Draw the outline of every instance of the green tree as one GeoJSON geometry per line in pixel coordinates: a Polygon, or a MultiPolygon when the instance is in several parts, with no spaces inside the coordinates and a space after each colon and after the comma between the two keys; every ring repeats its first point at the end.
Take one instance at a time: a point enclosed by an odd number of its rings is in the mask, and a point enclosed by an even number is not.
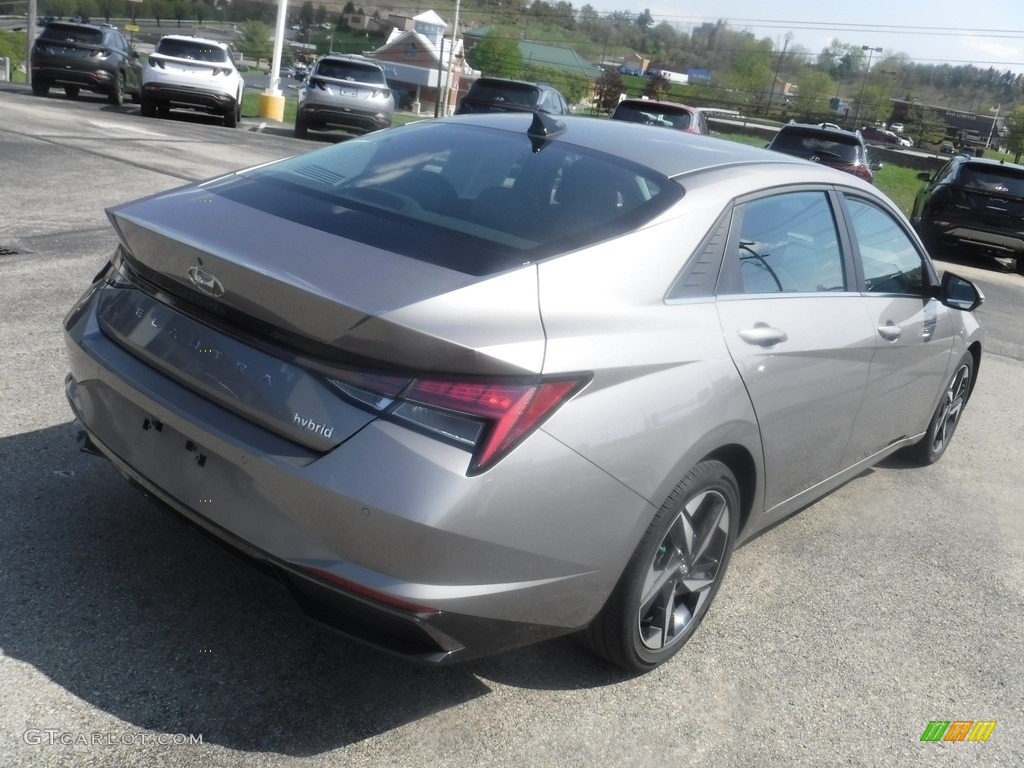
{"type": "Polygon", "coordinates": [[[314,19],[314,10],[312,0],[304,0],[300,8],[299,15],[299,22],[302,26],[307,27],[312,26],[314,19]]]}
{"type": "Polygon", "coordinates": [[[91,18],[97,15],[98,9],[95,0],[78,0],[76,7],[79,15],[87,18],[91,18]]]}
{"type": "Polygon", "coordinates": [[[112,16],[120,16],[124,15],[124,4],[122,0],[95,0],[98,11],[105,19],[109,23],[112,16]]]}
{"type": "Polygon", "coordinates": [[[320,4],[316,9],[314,16],[314,22],[319,26],[326,22],[327,16],[328,14],[326,6],[320,4]]]}
{"type": "Polygon", "coordinates": [[[598,108],[602,111],[610,112],[618,103],[620,95],[626,92],[626,87],[619,71],[611,70],[603,73],[597,82],[597,96],[596,101],[598,108]]]}
{"type": "Polygon", "coordinates": [[[255,60],[257,67],[262,59],[269,60],[273,52],[273,44],[271,38],[271,27],[262,21],[247,21],[242,24],[235,41],[235,47],[245,55],[255,60]]]}
{"type": "Polygon", "coordinates": [[[1018,107],[1007,116],[1005,123],[1007,131],[1005,138],[1005,142],[1009,151],[1013,153],[1015,157],[1014,162],[1019,163],[1024,152],[1024,107],[1018,107]]]}
{"type": "Polygon", "coordinates": [[[49,0],[45,3],[45,7],[50,14],[61,19],[72,14],[75,10],[76,4],[75,0],[49,0]]]}
{"type": "Polygon", "coordinates": [[[507,28],[498,27],[490,31],[487,36],[473,48],[469,55],[469,60],[472,66],[488,76],[511,78],[521,77],[524,68],[522,55],[519,47],[515,30],[507,28]]]}
{"type": "Polygon", "coordinates": [[[828,101],[835,91],[835,83],[828,74],[818,69],[807,67],[799,76],[797,94],[795,98],[795,106],[799,114],[809,119],[828,111],[828,101]]]}
{"type": "Polygon", "coordinates": [[[773,64],[774,59],[771,40],[767,38],[759,41],[750,38],[743,42],[725,79],[731,87],[753,96],[758,103],[770,93],[769,89],[775,87],[773,64]]]}
{"type": "Polygon", "coordinates": [[[190,19],[192,18],[192,5],[185,0],[176,0],[173,5],[173,17],[176,19],[178,27],[180,28],[183,20],[190,19]]]}
{"type": "Polygon", "coordinates": [[[162,20],[170,16],[172,11],[170,4],[165,0],[149,0],[148,7],[148,11],[156,21],[158,27],[161,26],[162,20]]]}
{"type": "Polygon", "coordinates": [[[646,78],[643,90],[643,95],[649,98],[660,100],[666,97],[671,87],[671,82],[668,78],[661,75],[646,78]]]}

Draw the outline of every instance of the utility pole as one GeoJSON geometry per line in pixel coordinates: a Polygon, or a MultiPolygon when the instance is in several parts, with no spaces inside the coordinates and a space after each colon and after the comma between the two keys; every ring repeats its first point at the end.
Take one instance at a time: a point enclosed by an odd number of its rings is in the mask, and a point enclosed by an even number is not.
{"type": "Polygon", "coordinates": [[[868,60],[862,84],[862,88],[858,98],[854,121],[853,130],[859,130],[859,116],[870,68],[871,59],[874,52],[882,53],[883,47],[873,47],[864,45],[861,49],[868,52],[868,60]]]}
{"type": "Polygon", "coordinates": [[[784,41],[784,46],[779,56],[772,81],[770,85],[768,102],[766,108],[765,116],[768,117],[770,113],[770,109],[776,85],[778,81],[782,61],[788,47],[788,43],[792,37],[792,32],[787,32],[784,41]]]}
{"type": "MultiPolygon", "coordinates": [[[[461,0],[456,0],[455,11],[451,43],[449,54],[447,77],[444,92],[444,116],[448,116],[448,105],[450,98],[450,92],[452,84],[455,53],[455,46],[458,33],[458,29],[461,0]]],[[[443,40],[443,31],[442,33],[442,42],[443,40]]]]}
{"type": "Polygon", "coordinates": [[[32,81],[31,64],[31,53],[33,45],[35,39],[37,4],[36,0],[28,0],[28,4],[26,24],[26,52],[25,63],[26,83],[30,85],[32,81]]]}

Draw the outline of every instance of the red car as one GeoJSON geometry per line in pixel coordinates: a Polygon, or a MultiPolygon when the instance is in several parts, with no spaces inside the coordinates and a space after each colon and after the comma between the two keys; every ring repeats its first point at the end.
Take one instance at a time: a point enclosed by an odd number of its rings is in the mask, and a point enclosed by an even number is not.
{"type": "Polygon", "coordinates": [[[708,135],[709,131],[707,122],[702,112],[694,107],[672,102],[644,99],[626,99],[619,103],[610,118],[614,120],[620,120],[670,128],[687,132],[708,135]]]}
{"type": "Polygon", "coordinates": [[[875,144],[888,145],[896,149],[902,148],[904,145],[897,134],[888,130],[875,127],[866,127],[860,128],[860,132],[865,142],[875,144]]]}

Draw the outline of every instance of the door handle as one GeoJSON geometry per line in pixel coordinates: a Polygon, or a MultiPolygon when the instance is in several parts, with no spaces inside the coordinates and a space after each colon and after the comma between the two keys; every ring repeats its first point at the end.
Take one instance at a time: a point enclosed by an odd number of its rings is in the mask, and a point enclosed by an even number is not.
{"type": "Polygon", "coordinates": [[[892,321],[888,321],[885,326],[878,326],[877,330],[880,336],[887,341],[894,342],[900,338],[902,334],[902,327],[895,325],[892,321]]]}
{"type": "Polygon", "coordinates": [[[771,347],[788,340],[788,336],[784,331],[772,327],[762,322],[757,322],[752,329],[743,329],[738,331],[739,337],[749,344],[765,347],[771,347]]]}

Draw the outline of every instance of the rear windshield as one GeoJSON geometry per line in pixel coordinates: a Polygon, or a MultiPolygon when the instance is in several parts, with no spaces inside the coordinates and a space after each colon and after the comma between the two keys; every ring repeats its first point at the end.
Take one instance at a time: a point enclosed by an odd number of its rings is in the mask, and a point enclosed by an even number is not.
{"type": "Polygon", "coordinates": [[[824,132],[795,129],[783,129],[777,135],[770,147],[775,150],[797,154],[804,156],[817,155],[825,159],[850,163],[856,163],[859,159],[859,145],[854,138],[838,135],[830,136],[824,132]]]}
{"type": "Polygon", "coordinates": [[[39,37],[45,40],[60,42],[81,43],[99,46],[103,44],[103,34],[101,30],[70,24],[48,24],[39,37]]]}
{"type": "Polygon", "coordinates": [[[964,164],[959,175],[959,185],[992,192],[1020,197],[1024,197],[1024,170],[1003,166],[970,164],[964,164]]]}
{"type": "Polygon", "coordinates": [[[386,85],[386,81],[383,73],[379,68],[354,62],[347,62],[328,60],[319,62],[316,68],[315,74],[326,78],[381,85],[386,85]]]}
{"type": "Polygon", "coordinates": [[[682,188],[658,172],[555,139],[536,152],[526,132],[531,119],[524,117],[509,124],[522,130],[500,130],[465,124],[458,119],[425,122],[372,134],[207,184],[209,190],[259,210],[388,251],[474,275],[491,274],[624,233],[648,221],[681,197],[682,188]]]}
{"type": "Polygon", "coordinates": [[[467,95],[469,99],[529,108],[533,108],[538,104],[540,97],[540,89],[530,84],[497,82],[480,80],[472,85],[467,95]]]}
{"type": "Polygon", "coordinates": [[[203,43],[199,41],[162,39],[157,46],[156,53],[177,58],[216,63],[222,63],[228,60],[225,50],[217,46],[203,43]]]}
{"type": "Polygon", "coordinates": [[[613,119],[640,123],[684,130],[690,127],[692,120],[692,116],[690,112],[680,107],[669,107],[662,105],[648,105],[625,102],[617,106],[613,115],[613,119]]]}

